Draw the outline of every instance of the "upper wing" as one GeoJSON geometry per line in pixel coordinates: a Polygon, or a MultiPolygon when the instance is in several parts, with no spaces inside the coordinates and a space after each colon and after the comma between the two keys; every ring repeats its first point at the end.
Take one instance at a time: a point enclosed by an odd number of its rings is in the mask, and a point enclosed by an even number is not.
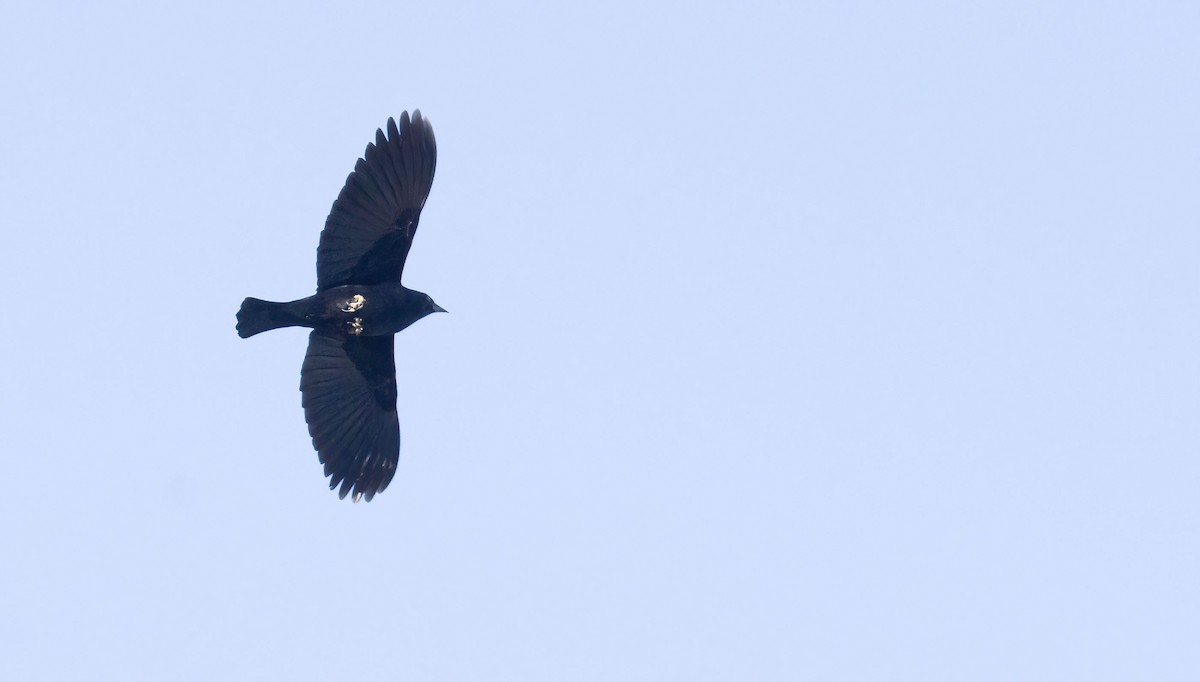
{"type": "Polygon", "coordinates": [[[375,143],[368,145],[333,205],[320,238],[317,259],[318,290],[349,284],[372,284],[400,281],[401,273],[417,227],[420,212],[431,188],[436,162],[436,144],[432,128],[417,110],[410,121],[407,111],[402,114],[398,127],[393,119],[388,119],[386,139],[382,130],[377,130],[375,143]]]}
{"type": "Polygon", "coordinates": [[[388,486],[397,468],[400,438],[396,407],[397,393],[394,356],[394,335],[340,338],[314,331],[310,335],[308,348],[302,368],[301,391],[305,417],[315,447],[333,489],[340,485],[339,496],[343,498],[353,489],[355,502],[363,495],[369,501],[388,486]]]}

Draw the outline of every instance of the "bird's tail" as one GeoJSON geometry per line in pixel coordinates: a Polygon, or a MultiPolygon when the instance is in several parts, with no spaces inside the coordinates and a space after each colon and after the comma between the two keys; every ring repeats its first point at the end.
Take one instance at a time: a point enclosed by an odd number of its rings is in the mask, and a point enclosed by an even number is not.
{"type": "Polygon", "coordinates": [[[293,326],[299,323],[287,304],[267,301],[248,297],[243,302],[237,314],[237,332],[240,337],[246,338],[262,332],[282,327],[293,326]]]}

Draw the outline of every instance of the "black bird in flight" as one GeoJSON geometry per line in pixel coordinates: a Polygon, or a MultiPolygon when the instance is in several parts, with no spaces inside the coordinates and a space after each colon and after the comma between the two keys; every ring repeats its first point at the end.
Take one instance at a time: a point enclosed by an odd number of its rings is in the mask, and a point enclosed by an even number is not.
{"type": "Polygon", "coordinates": [[[446,312],[427,295],[401,285],[401,275],[435,172],[436,142],[429,122],[416,110],[411,119],[405,111],[398,122],[388,119],[386,136],[380,129],[347,179],[326,220],[317,251],[317,294],[284,304],[246,297],[237,315],[237,332],[243,338],[280,327],[297,326],[312,328],[301,374],[302,402],[309,431],[332,490],[338,487],[341,499],[353,491],[353,500],[370,499],[389,485],[397,467],[400,442],[393,335],[433,312],[446,312]]]}

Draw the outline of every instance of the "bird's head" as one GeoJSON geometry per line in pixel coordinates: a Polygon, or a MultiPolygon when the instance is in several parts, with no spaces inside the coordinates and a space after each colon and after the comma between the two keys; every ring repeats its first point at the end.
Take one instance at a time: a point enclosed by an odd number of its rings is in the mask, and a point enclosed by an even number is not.
{"type": "Polygon", "coordinates": [[[435,313],[439,312],[443,313],[447,312],[446,310],[433,301],[431,297],[426,294],[421,294],[423,301],[422,301],[425,314],[435,313]]]}
{"type": "Polygon", "coordinates": [[[414,320],[422,318],[432,313],[445,313],[447,311],[439,305],[428,295],[422,292],[412,291],[410,294],[410,309],[415,313],[414,320]]]}
{"type": "MultiPolygon", "coordinates": [[[[439,312],[446,312],[444,308],[436,304],[427,294],[417,291],[406,289],[398,300],[394,300],[385,310],[386,319],[379,320],[375,323],[387,330],[387,333],[397,333],[432,313],[439,312]]],[[[364,310],[369,307],[370,296],[367,296],[368,302],[364,310]]]]}

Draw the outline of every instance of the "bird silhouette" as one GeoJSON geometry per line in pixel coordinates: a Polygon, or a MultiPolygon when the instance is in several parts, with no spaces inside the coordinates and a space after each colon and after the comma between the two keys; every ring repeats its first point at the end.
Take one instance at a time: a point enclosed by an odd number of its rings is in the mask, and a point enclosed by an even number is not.
{"type": "Polygon", "coordinates": [[[244,338],[276,328],[295,326],[312,328],[301,372],[302,403],[310,435],[331,487],[343,498],[351,492],[353,501],[370,500],[387,487],[396,472],[400,443],[393,335],[433,312],[446,312],[426,294],[404,287],[401,277],[423,207],[431,188],[436,164],[436,142],[429,121],[415,110],[411,119],[405,111],[397,122],[391,118],[355,165],[326,220],[317,251],[317,294],[283,304],[246,297],[237,314],[237,333],[244,338]]]}

